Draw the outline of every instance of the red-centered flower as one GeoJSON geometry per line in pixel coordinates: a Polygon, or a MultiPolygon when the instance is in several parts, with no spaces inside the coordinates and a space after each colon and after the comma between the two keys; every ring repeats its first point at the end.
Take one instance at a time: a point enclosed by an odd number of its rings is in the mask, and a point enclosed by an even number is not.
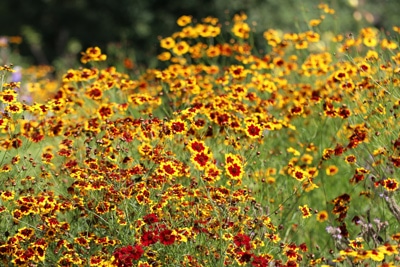
{"type": "Polygon", "coordinates": [[[251,138],[257,138],[261,137],[262,133],[262,131],[261,127],[253,123],[250,123],[246,125],[246,135],[251,138]]]}
{"type": "Polygon", "coordinates": [[[193,161],[199,169],[204,169],[206,166],[208,162],[209,158],[210,157],[203,152],[199,153],[196,153],[192,159],[193,161]]]}
{"type": "Polygon", "coordinates": [[[92,87],[94,88],[90,88],[86,93],[87,96],[92,99],[96,100],[101,99],[103,95],[103,92],[100,88],[96,87],[92,87]]]}
{"type": "Polygon", "coordinates": [[[216,122],[220,125],[223,126],[227,123],[229,122],[229,115],[226,113],[222,113],[224,114],[218,114],[216,118],[216,122]]]}
{"type": "Polygon", "coordinates": [[[350,164],[355,164],[357,161],[357,157],[356,159],[355,155],[348,155],[347,157],[346,155],[345,161],[350,164]]]}
{"type": "Polygon", "coordinates": [[[285,266],[292,267],[298,267],[299,265],[296,261],[290,260],[287,261],[285,266]]]}
{"type": "Polygon", "coordinates": [[[0,101],[5,102],[3,103],[8,103],[8,104],[16,102],[17,98],[17,94],[14,90],[10,90],[10,89],[2,92],[2,94],[0,94],[0,101]]]}
{"type": "Polygon", "coordinates": [[[35,231],[35,230],[31,228],[27,228],[26,227],[22,228],[18,230],[18,234],[16,235],[23,237],[21,238],[27,240],[29,239],[34,235],[35,231]]]}
{"type": "Polygon", "coordinates": [[[162,172],[169,176],[173,176],[177,174],[178,172],[178,171],[175,166],[171,165],[173,164],[169,162],[162,162],[160,165],[160,170],[161,168],[162,172]]]}
{"type": "Polygon", "coordinates": [[[78,237],[74,239],[74,243],[78,244],[82,246],[86,246],[85,247],[89,246],[89,240],[87,238],[83,237],[78,237]]]}
{"type": "Polygon", "coordinates": [[[149,246],[153,244],[157,243],[158,239],[159,241],[159,237],[156,232],[157,231],[144,231],[140,239],[143,246],[149,246]]]}
{"type": "Polygon", "coordinates": [[[392,156],[389,158],[395,167],[400,167],[400,157],[396,157],[392,156]]]}
{"type": "Polygon", "coordinates": [[[177,121],[172,121],[170,125],[171,129],[173,132],[174,133],[179,133],[177,134],[185,133],[186,131],[186,127],[184,122],[180,120],[175,120],[177,121]]]}
{"type": "Polygon", "coordinates": [[[312,215],[311,213],[311,209],[306,205],[302,206],[299,206],[299,208],[302,213],[303,218],[307,218],[311,216],[312,215]]]}
{"type": "Polygon", "coordinates": [[[141,245],[137,245],[133,246],[129,245],[130,246],[123,247],[116,250],[113,254],[115,258],[115,262],[113,263],[116,263],[118,267],[129,267],[133,266],[133,260],[137,260],[140,259],[144,252],[143,248],[141,245]]]}
{"type": "Polygon", "coordinates": [[[232,164],[226,165],[226,167],[227,173],[230,178],[235,180],[239,180],[241,179],[244,172],[241,166],[235,162],[232,164]]]}
{"type": "Polygon", "coordinates": [[[191,141],[188,145],[189,150],[193,151],[194,152],[203,152],[205,149],[206,148],[203,141],[191,141]]]}
{"type": "Polygon", "coordinates": [[[160,243],[161,243],[165,245],[170,245],[174,243],[176,239],[176,236],[174,235],[172,230],[166,229],[159,233],[160,243]]]}
{"type": "Polygon", "coordinates": [[[244,246],[246,250],[252,249],[250,244],[251,238],[245,234],[237,234],[233,239],[235,245],[239,247],[244,246]]]}
{"type": "Polygon", "coordinates": [[[108,202],[103,201],[99,203],[96,207],[96,212],[99,214],[104,214],[110,211],[110,203],[108,202]]]}
{"type": "Polygon", "coordinates": [[[90,262],[90,266],[98,266],[102,263],[103,259],[102,260],[101,256],[91,256],[90,259],[89,264],[90,262]]]}
{"type": "Polygon", "coordinates": [[[246,252],[241,251],[237,253],[237,261],[242,265],[244,265],[244,263],[250,262],[251,259],[253,255],[252,253],[246,251],[246,252]]]}
{"type": "Polygon", "coordinates": [[[297,259],[298,255],[297,251],[293,249],[288,249],[285,253],[288,258],[292,260],[293,260],[297,259]]]}
{"type": "Polygon", "coordinates": [[[395,191],[399,188],[399,184],[395,179],[391,178],[388,178],[383,181],[382,182],[383,185],[387,191],[395,191]]]}
{"type": "Polygon", "coordinates": [[[196,119],[194,122],[194,127],[198,129],[200,129],[204,127],[206,123],[207,122],[203,119],[196,119]]]}
{"type": "Polygon", "coordinates": [[[272,257],[268,255],[266,256],[259,256],[253,255],[253,259],[251,263],[252,266],[257,267],[267,267],[272,259],[272,257]]]}
{"type": "Polygon", "coordinates": [[[145,223],[150,225],[154,223],[157,223],[159,220],[157,215],[153,213],[149,214],[148,214],[143,217],[143,220],[145,223]]]}
{"type": "Polygon", "coordinates": [[[112,108],[111,105],[107,104],[102,104],[98,110],[97,112],[100,118],[105,119],[106,119],[112,116],[114,113],[112,108]]]}

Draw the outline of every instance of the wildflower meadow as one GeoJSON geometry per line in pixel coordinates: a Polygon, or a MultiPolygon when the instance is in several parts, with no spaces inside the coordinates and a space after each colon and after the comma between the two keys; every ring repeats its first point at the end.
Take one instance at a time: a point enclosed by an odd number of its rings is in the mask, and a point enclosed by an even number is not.
{"type": "MultiPolygon", "coordinates": [[[[82,52],[79,67],[54,75],[52,66],[17,67],[8,63],[0,68],[0,266],[112,266],[124,267],[185,266],[252,266],[256,267],[333,266],[400,266],[400,208],[399,204],[400,132],[399,122],[400,110],[400,26],[384,30],[368,27],[356,33],[346,34],[329,31],[329,24],[323,24],[336,12],[326,4],[319,4],[303,28],[292,32],[284,32],[278,29],[264,29],[261,42],[255,37],[254,24],[241,12],[227,22],[214,17],[196,18],[186,14],[177,19],[177,31],[170,36],[160,36],[159,68],[138,69],[128,58],[121,62],[110,62],[103,48],[89,47],[82,52]]],[[[0,48],[3,54],[10,50],[13,38],[0,48]]]]}

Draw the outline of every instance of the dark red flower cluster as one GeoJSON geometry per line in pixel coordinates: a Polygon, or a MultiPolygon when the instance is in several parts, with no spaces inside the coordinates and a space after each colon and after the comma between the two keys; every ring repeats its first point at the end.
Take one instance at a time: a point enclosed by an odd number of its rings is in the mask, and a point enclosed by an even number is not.
{"type": "Polygon", "coordinates": [[[116,250],[113,254],[115,258],[114,264],[115,263],[116,263],[118,267],[129,267],[133,266],[133,260],[137,260],[140,259],[144,252],[142,245],[137,245],[133,246],[129,245],[130,246],[123,247],[116,250]]]}

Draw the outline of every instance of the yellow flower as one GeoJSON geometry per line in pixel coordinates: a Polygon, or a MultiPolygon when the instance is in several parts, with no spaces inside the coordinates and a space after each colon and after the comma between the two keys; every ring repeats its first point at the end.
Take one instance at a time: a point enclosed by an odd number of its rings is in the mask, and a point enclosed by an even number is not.
{"type": "Polygon", "coordinates": [[[181,16],[179,19],[178,17],[177,24],[182,27],[183,27],[190,23],[191,23],[192,19],[192,16],[185,15],[181,16]]]}
{"type": "Polygon", "coordinates": [[[386,39],[383,39],[381,42],[381,47],[384,49],[388,49],[393,50],[397,48],[398,46],[396,42],[386,39]]]}
{"type": "Polygon", "coordinates": [[[317,216],[316,214],[317,220],[319,222],[323,222],[327,220],[328,219],[328,215],[327,211],[323,210],[323,211],[318,212],[317,216]]]}
{"type": "Polygon", "coordinates": [[[86,63],[92,61],[102,61],[106,60],[107,56],[104,54],[102,54],[101,49],[98,47],[88,47],[85,52],[82,52],[81,62],[85,64],[86,63]]]}
{"type": "Polygon", "coordinates": [[[171,58],[171,54],[168,52],[164,52],[157,56],[157,58],[161,61],[166,61],[170,59],[171,58]]]}
{"type": "Polygon", "coordinates": [[[337,166],[333,165],[331,165],[327,167],[326,170],[326,174],[330,176],[332,176],[336,174],[337,174],[338,170],[339,170],[337,166]]]}
{"type": "Polygon", "coordinates": [[[363,44],[368,47],[374,47],[376,46],[378,42],[376,38],[372,36],[373,37],[368,36],[368,37],[363,38],[363,44]]]}
{"type": "Polygon", "coordinates": [[[303,206],[299,206],[299,210],[302,212],[302,216],[303,218],[307,218],[311,217],[312,213],[311,214],[311,209],[307,206],[309,205],[305,205],[303,206]]]}
{"type": "Polygon", "coordinates": [[[236,36],[243,39],[247,39],[249,36],[250,28],[248,24],[244,22],[240,21],[235,23],[232,29],[232,33],[236,36]]]}
{"type": "Polygon", "coordinates": [[[321,22],[321,20],[319,19],[313,19],[309,21],[309,26],[313,27],[318,26],[321,22]]]}
{"type": "Polygon", "coordinates": [[[172,49],[175,45],[176,44],[175,40],[171,37],[169,37],[162,39],[160,42],[160,46],[165,49],[172,49]]]}
{"type": "Polygon", "coordinates": [[[185,41],[181,41],[177,43],[176,43],[172,50],[175,55],[180,56],[187,53],[188,52],[190,47],[188,43],[185,41]]]}

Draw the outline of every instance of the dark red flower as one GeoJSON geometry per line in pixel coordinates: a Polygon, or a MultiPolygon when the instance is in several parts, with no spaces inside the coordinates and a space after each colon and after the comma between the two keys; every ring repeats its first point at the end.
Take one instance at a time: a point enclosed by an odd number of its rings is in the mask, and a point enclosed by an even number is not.
{"type": "Polygon", "coordinates": [[[269,264],[272,258],[271,256],[259,256],[253,255],[253,259],[251,263],[252,266],[259,267],[267,267],[269,264]]]}
{"type": "Polygon", "coordinates": [[[144,246],[149,246],[156,243],[159,239],[159,237],[155,231],[144,231],[141,237],[141,244],[144,246]]]}
{"type": "Polygon", "coordinates": [[[247,252],[241,252],[243,251],[236,253],[241,257],[238,257],[238,261],[242,264],[243,264],[250,261],[253,255],[252,253],[245,251],[247,252]]]}
{"type": "Polygon", "coordinates": [[[158,218],[158,216],[156,214],[152,213],[150,214],[148,214],[143,217],[143,221],[147,224],[150,224],[148,225],[155,223],[159,221],[158,218]]]}
{"type": "Polygon", "coordinates": [[[236,246],[240,247],[243,246],[248,250],[251,248],[250,241],[251,241],[250,237],[244,234],[237,234],[233,239],[234,242],[236,246]]]}
{"type": "Polygon", "coordinates": [[[133,246],[129,245],[130,246],[123,247],[116,250],[113,254],[115,258],[115,262],[118,266],[119,267],[129,267],[133,266],[133,260],[137,260],[140,259],[144,252],[142,245],[137,245],[133,246]]]}
{"type": "Polygon", "coordinates": [[[159,233],[160,243],[161,243],[165,245],[170,245],[174,243],[176,238],[177,237],[173,234],[172,230],[166,229],[159,233]]]}

